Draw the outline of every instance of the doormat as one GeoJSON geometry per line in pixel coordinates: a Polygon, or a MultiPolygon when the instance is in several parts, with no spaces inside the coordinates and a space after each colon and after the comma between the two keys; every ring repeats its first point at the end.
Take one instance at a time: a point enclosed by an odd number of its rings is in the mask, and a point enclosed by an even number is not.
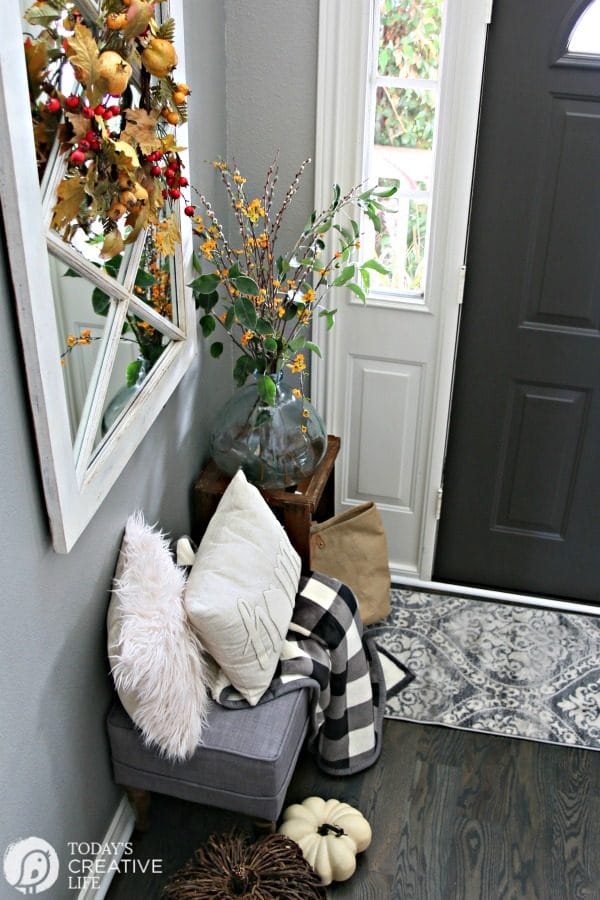
{"type": "Polygon", "coordinates": [[[400,660],[415,676],[408,685],[387,701],[385,717],[590,749],[600,750],[600,617],[500,604],[483,600],[392,588],[392,610],[385,624],[372,626],[378,644],[400,660]]]}

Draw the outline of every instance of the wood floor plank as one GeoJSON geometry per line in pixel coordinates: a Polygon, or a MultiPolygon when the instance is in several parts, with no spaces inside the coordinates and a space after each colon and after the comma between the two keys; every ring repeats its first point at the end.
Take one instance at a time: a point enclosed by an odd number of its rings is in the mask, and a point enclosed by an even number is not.
{"type": "Polygon", "coordinates": [[[598,794],[600,787],[600,761],[591,754],[572,754],[568,750],[557,755],[554,762],[556,789],[552,793],[551,802],[553,839],[551,851],[553,880],[557,886],[571,885],[573,900],[588,900],[592,897],[596,900],[600,897],[600,801],[598,794]]]}
{"type": "MultiPolygon", "coordinates": [[[[287,802],[299,802],[311,794],[342,799],[361,809],[373,827],[373,844],[359,857],[357,871],[348,882],[330,886],[329,900],[600,900],[600,753],[405,722],[385,720],[381,760],[365,772],[345,778],[324,775],[309,755],[302,756],[289,789],[287,802]]],[[[162,858],[165,876],[120,875],[113,881],[107,900],[158,900],[167,876],[180,868],[212,832],[224,833],[237,824],[250,833],[254,824],[245,817],[157,795],[154,799],[153,825],[149,833],[135,837],[134,855],[140,859],[162,858]]]]}

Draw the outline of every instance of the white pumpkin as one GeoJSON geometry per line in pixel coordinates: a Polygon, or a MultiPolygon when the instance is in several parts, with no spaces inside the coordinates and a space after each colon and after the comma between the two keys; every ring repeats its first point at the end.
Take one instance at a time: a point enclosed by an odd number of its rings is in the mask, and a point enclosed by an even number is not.
{"type": "Polygon", "coordinates": [[[356,868],[356,854],[366,849],[371,842],[372,836],[370,825],[361,813],[346,803],[335,799],[326,800],[314,796],[308,798],[300,804],[293,804],[285,810],[279,832],[294,840],[300,847],[304,857],[320,877],[323,885],[327,885],[334,881],[344,881],[352,876],[356,868]]]}

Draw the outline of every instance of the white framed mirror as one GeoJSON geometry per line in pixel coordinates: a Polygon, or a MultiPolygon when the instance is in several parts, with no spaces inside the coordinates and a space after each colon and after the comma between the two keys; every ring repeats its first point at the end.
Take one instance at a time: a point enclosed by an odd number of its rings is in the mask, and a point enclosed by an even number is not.
{"type": "MultiPolygon", "coordinates": [[[[0,198],[45,495],[55,551],[67,553],[85,528],[190,365],[197,348],[196,315],[190,289],[191,231],[181,200],[169,194],[156,203],[156,215],[140,226],[131,210],[145,209],[145,200],[133,199],[119,220],[102,215],[87,217],[57,214],[57,186],[91,179],[92,164],[82,163],[77,171],[68,173],[72,148],[80,146],[70,131],[71,149],[65,154],[65,131],[60,132],[63,151],[54,146],[41,153],[39,135],[34,139],[23,40],[33,26],[21,17],[29,2],[10,2],[0,30],[0,198]]],[[[185,83],[182,0],[157,3],[153,12],[159,24],[175,19],[176,82],[185,83]]],[[[105,21],[106,8],[94,0],[75,0],[85,27],[105,21]]],[[[99,116],[91,125],[113,147],[127,118],[116,115],[116,125],[107,118],[107,133],[99,116]]],[[[173,134],[172,146],[185,167],[186,125],[177,124],[176,136],[165,120],[160,134],[173,134]]],[[[60,67],[60,95],[64,108],[57,113],[57,121],[64,122],[69,113],[63,101],[71,89],[63,85],[70,65],[60,67]]],[[[73,125],[80,127],[89,92],[84,89],[73,125]]],[[[115,164],[106,179],[116,179],[121,170],[115,164]]],[[[171,157],[164,156],[160,163],[165,170],[171,157]]],[[[128,100],[134,108],[136,86],[128,100]]],[[[144,175],[149,188],[147,154],[144,175]]],[[[84,203],[95,209],[87,194],[84,203]]],[[[152,87],[163,82],[152,77],[152,87]]],[[[147,71],[144,90],[150,88],[147,71]]],[[[133,85],[140,68],[130,78],[133,85]]]]}

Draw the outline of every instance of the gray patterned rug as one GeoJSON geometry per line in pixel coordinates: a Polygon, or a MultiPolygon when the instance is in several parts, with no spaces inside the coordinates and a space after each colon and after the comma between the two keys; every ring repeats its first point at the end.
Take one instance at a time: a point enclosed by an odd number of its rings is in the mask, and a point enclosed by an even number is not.
{"type": "Polygon", "coordinates": [[[541,610],[475,599],[393,588],[392,611],[385,624],[373,626],[379,643],[413,671],[415,678],[386,704],[386,717],[600,750],[600,617],[541,610]]]}

